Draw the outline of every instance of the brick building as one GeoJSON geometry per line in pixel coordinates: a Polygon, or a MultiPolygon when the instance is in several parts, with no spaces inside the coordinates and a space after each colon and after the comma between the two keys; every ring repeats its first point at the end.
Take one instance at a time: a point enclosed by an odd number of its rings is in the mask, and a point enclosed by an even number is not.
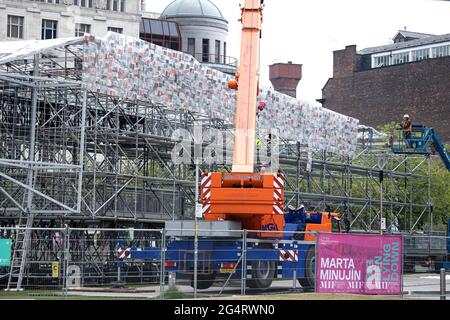
{"type": "Polygon", "coordinates": [[[394,38],[394,44],[357,51],[356,45],[348,46],[343,50],[334,51],[334,63],[333,78],[329,79],[323,90],[323,97],[320,101],[325,107],[350,116],[360,119],[362,124],[376,127],[394,121],[400,121],[405,113],[410,114],[414,123],[432,126],[436,129],[443,141],[450,144],[450,34],[440,35],[433,35],[404,31],[399,31],[394,38]]]}

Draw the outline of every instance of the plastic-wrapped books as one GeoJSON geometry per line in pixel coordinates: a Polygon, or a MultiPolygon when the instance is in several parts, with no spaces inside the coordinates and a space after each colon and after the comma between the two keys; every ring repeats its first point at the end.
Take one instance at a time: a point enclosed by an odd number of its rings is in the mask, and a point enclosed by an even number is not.
{"type": "MultiPolygon", "coordinates": [[[[232,123],[235,119],[236,99],[236,92],[228,89],[227,83],[231,76],[203,65],[190,55],[151,44],[141,40],[109,32],[106,38],[88,42],[84,49],[83,81],[92,90],[127,99],[136,99],[162,105],[173,110],[180,108],[232,123]]],[[[268,89],[260,89],[259,101],[266,101],[266,109],[259,113],[257,128],[264,130],[277,128],[282,138],[299,142],[314,149],[325,150],[341,155],[353,157],[355,155],[359,120],[351,118],[268,89]]]]}

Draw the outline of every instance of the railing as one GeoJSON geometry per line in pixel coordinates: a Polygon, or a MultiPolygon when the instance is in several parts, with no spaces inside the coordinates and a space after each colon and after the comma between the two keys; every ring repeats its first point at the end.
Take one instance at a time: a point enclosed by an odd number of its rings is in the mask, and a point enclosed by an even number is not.
{"type": "MultiPolygon", "coordinates": [[[[394,148],[394,152],[402,152],[422,154],[426,154],[430,153],[427,143],[429,139],[428,135],[429,131],[426,127],[422,126],[413,126],[411,136],[407,138],[405,135],[405,131],[400,127],[395,129],[396,133],[396,137],[392,144],[394,148]]],[[[394,137],[394,133],[392,136],[394,137]]]]}
{"type": "Polygon", "coordinates": [[[189,54],[190,54],[200,62],[203,63],[207,63],[224,65],[232,67],[238,67],[238,59],[229,56],[212,54],[196,53],[193,54],[189,52],[185,52],[189,54]]]}

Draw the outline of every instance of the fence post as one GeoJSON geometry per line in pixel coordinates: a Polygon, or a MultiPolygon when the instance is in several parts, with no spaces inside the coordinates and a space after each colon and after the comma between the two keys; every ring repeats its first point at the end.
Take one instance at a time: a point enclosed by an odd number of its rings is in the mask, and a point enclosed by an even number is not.
{"type": "Polygon", "coordinates": [[[117,271],[117,281],[115,287],[118,288],[122,288],[121,273],[121,265],[122,261],[118,261],[117,264],[118,262],[117,271]]]}
{"type": "Polygon", "coordinates": [[[165,246],[166,246],[165,238],[166,232],[165,234],[165,229],[161,229],[161,254],[160,261],[161,259],[160,276],[160,299],[163,300],[165,299],[165,292],[164,294],[165,286],[165,258],[166,250],[165,246]]]}
{"type": "Polygon", "coordinates": [[[244,296],[246,295],[246,288],[247,268],[247,261],[246,257],[247,251],[247,230],[243,230],[242,247],[242,251],[241,272],[242,276],[241,283],[241,295],[244,296]]]}
{"type": "Polygon", "coordinates": [[[294,267],[293,274],[293,289],[296,290],[297,288],[297,271],[296,267],[294,267]]]}
{"type": "Polygon", "coordinates": [[[316,284],[317,275],[316,275],[318,268],[318,244],[319,232],[316,231],[315,248],[315,258],[314,269],[314,281],[313,279],[314,285],[314,292],[317,292],[317,282],[316,284]]]}
{"type": "Polygon", "coordinates": [[[401,281],[401,297],[403,300],[404,296],[404,278],[406,261],[405,246],[405,241],[403,233],[401,236],[402,242],[402,264],[401,281]]]}
{"type": "Polygon", "coordinates": [[[440,270],[440,300],[446,300],[446,269],[442,268],[440,270]]]}
{"type": "Polygon", "coordinates": [[[70,250],[70,229],[67,225],[65,229],[64,250],[64,261],[63,266],[64,270],[63,273],[63,293],[64,299],[67,297],[68,289],[67,281],[68,275],[69,258],[70,250]]]}
{"type": "MultiPolygon", "coordinates": [[[[298,261],[294,264],[293,271],[293,286],[294,292],[297,288],[297,273],[298,261]]],[[[295,239],[297,237],[298,233],[293,233],[294,237],[293,238],[295,239]]],[[[297,247],[298,249],[298,244],[297,247]]]]}
{"type": "Polygon", "coordinates": [[[195,228],[194,247],[194,273],[193,277],[194,285],[194,299],[197,299],[198,283],[198,255],[199,247],[198,236],[199,232],[198,228],[199,228],[198,222],[196,222],[195,228]]]}

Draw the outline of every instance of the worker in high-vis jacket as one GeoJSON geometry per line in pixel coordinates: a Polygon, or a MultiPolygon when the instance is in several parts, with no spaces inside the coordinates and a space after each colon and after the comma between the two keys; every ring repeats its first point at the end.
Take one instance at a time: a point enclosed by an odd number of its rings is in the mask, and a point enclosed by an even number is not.
{"type": "Polygon", "coordinates": [[[406,143],[409,148],[409,139],[411,138],[412,134],[412,122],[409,115],[405,115],[402,122],[401,126],[403,130],[404,139],[406,140],[406,143]]]}

